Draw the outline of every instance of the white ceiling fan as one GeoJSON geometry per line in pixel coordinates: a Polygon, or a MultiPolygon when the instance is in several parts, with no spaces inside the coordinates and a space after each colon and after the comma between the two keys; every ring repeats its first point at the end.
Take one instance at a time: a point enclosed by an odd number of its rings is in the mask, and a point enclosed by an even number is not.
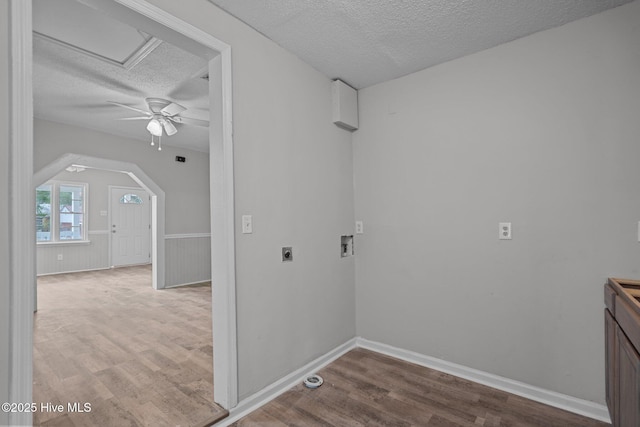
{"type": "MultiPolygon", "coordinates": [[[[209,122],[205,120],[190,118],[179,115],[188,109],[171,101],[159,98],[145,98],[148,107],[147,111],[128,105],[112,101],[106,101],[112,104],[121,107],[143,114],[143,116],[121,118],[117,120],[148,120],[147,129],[152,136],[151,145],[155,145],[153,136],[161,137],[164,131],[168,137],[178,133],[174,123],[207,127],[209,126],[209,122]]],[[[158,149],[161,150],[161,145],[158,149]]]]}

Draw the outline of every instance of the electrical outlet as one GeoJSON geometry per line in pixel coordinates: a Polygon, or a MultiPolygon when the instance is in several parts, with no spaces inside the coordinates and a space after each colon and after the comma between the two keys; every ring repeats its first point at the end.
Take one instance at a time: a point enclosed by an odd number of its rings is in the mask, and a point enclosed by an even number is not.
{"type": "Polygon", "coordinates": [[[499,239],[502,240],[511,240],[512,238],[512,232],[511,223],[509,222],[502,222],[500,223],[499,224],[499,239]]]}
{"type": "Polygon", "coordinates": [[[58,254],[57,256],[57,260],[60,261],[64,260],[63,259],[63,254],[58,254]]]}
{"type": "Polygon", "coordinates": [[[355,224],[355,228],[356,234],[363,234],[363,221],[356,221],[355,224]]]}

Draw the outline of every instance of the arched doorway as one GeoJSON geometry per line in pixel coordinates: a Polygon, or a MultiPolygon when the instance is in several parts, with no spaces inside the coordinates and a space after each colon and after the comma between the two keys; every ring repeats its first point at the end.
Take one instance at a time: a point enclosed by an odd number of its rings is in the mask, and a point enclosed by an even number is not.
{"type": "Polygon", "coordinates": [[[124,173],[128,175],[151,195],[152,237],[151,241],[152,257],[152,285],[154,289],[163,289],[165,285],[165,249],[164,245],[165,215],[165,193],[146,173],[135,164],[116,160],[105,159],[77,154],[65,154],[52,162],[34,174],[34,188],[51,178],[61,171],[70,166],[80,166],[90,168],[124,173]]]}

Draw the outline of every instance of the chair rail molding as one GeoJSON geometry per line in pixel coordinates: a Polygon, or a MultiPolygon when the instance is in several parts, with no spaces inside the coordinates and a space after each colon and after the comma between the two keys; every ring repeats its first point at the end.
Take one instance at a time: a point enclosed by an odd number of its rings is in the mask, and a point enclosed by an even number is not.
{"type": "Polygon", "coordinates": [[[165,235],[164,239],[183,239],[202,238],[209,238],[211,237],[211,233],[186,233],[184,234],[169,234],[165,235]]]}

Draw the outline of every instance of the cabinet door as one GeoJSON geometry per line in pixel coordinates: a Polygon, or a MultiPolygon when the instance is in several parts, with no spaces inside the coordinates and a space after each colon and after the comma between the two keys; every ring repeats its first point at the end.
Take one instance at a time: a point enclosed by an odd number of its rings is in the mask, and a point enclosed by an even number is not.
{"type": "Polygon", "coordinates": [[[615,427],[616,424],[617,416],[615,404],[617,401],[617,388],[615,372],[616,371],[617,351],[616,322],[608,309],[604,309],[605,325],[605,347],[606,401],[610,416],[615,427]]]}
{"type": "Polygon", "coordinates": [[[625,427],[640,427],[640,356],[634,348],[622,330],[618,326],[617,331],[618,350],[617,379],[619,383],[618,395],[617,421],[614,425],[625,427]]]}

